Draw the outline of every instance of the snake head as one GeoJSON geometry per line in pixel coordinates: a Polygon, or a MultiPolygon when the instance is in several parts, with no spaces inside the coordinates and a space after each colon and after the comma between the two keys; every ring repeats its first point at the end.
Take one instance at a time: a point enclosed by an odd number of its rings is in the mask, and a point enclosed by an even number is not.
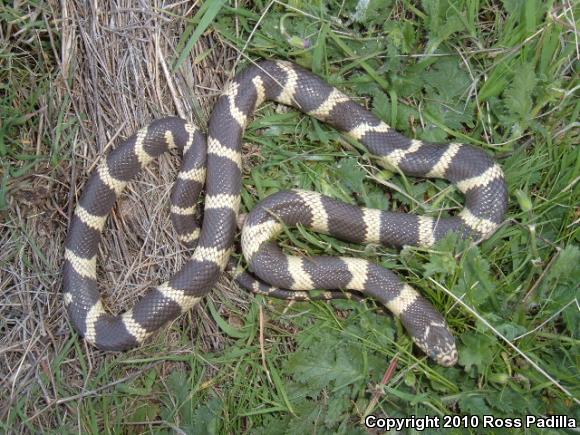
{"type": "Polygon", "coordinates": [[[455,339],[449,330],[447,324],[434,321],[425,326],[423,332],[420,337],[418,335],[412,336],[415,343],[431,358],[439,364],[446,367],[450,367],[456,364],[458,360],[458,354],[455,343],[455,339]]]}

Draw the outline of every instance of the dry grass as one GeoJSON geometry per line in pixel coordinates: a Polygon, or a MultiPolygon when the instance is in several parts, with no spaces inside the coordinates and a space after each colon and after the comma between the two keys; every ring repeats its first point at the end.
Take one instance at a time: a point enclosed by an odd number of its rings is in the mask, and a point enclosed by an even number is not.
{"type": "MultiPolygon", "coordinates": [[[[41,98],[40,111],[29,114],[36,119],[34,130],[20,130],[20,138],[38,155],[49,155],[60,164],[40,163],[32,172],[9,181],[9,209],[0,228],[0,332],[0,421],[8,419],[15,403],[27,394],[40,377],[54,378],[51,372],[52,362],[70,340],[71,327],[67,320],[60,293],[63,246],[69,218],[87,176],[112,145],[158,116],[178,114],[204,128],[213,103],[235,60],[230,49],[211,37],[202,37],[178,72],[169,72],[178,40],[195,5],[185,1],[161,10],[160,4],[149,7],[129,1],[106,2],[91,6],[84,2],[51,2],[43,8],[31,9],[26,21],[38,20],[47,26],[31,34],[44,49],[41,53],[50,64],[52,79],[47,92],[41,98]],[[209,49],[210,53],[198,62],[197,56],[209,49]],[[60,38],[61,51],[57,49],[56,38],[60,38]]],[[[152,164],[136,183],[132,183],[108,221],[100,253],[99,281],[109,309],[118,313],[131,306],[145,288],[178,270],[186,257],[175,241],[175,234],[169,222],[168,204],[169,194],[180,160],[172,154],[152,164]]],[[[191,340],[204,351],[222,348],[221,334],[215,334],[215,324],[204,309],[197,309],[187,316],[182,316],[178,322],[196,324],[191,340]]],[[[44,402],[32,397],[25,415],[44,421],[43,426],[53,426],[42,410],[58,398],[49,381],[45,387],[44,402]]],[[[91,366],[98,367],[108,357],[86,346],[91,366]]],[[[81,385],[76,360],[67,363],[71,382],[81,385]]],[[[8,26],[3,37],[5,42],[18,41],[17,26],[8,26]]],[[[29,83],[22,83],[22,100],[36,87],[31,75],[29,83]]],[[[184,344],[168,343],[179,354],[184,344]]],[[[241,302],[234,292],[227,296],[236,303],[241,302]]],[[[186,343],[189,352],[194,343],[186,343]]]]}

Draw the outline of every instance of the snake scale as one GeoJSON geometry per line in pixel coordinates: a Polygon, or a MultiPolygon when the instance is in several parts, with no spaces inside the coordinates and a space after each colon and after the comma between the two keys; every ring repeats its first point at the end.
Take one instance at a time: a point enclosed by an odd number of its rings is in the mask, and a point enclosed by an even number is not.
{"type": "Polygon", "coordinates": [[[71,220],[65,247],[63,274],[64,302],[73,325],[88,342],[104,350],[122,351],[139,345],[164,324],[188,310],[210,291],[227,265],[234,244],[241,193],[241,146],[244,129],[250,117],[259,105],[268,100],[292,106],[330,125],[363,144],[379,163],[411,176],[446,178],[465,195],[465,207],[458,215],[450,217],[430,217],[355,207],[314,192],[293,190],[279,192],[263,200],[245,218],[241,239],[243,253],[254,276],[244,272],[234,274],[241,285],[255,292],[288,299],[309,300],[308,289],[328,289],[319,298],[349,297],[338,290],[350,290],[376,299],[398,317],[418,347],[442,366],[451,366],[458,360],[453,336],[442,316],[419,294],[390,271],[364,259],[340,257],[302,257],[286,255],[272,240],[285,226],[300,225],[356,243],[377,243],[398,247],[405,245],[429,247],[451,231],[464,238],[485,238],[494,232],[502,221],[507,207],[507,189],[501,167],[482,150],[458,143],[436,144],[408,138],[398,133],[371,113],[314,74],[290,62],[267,60],[256,64],[239,73],[227,86],[215,105],[210,119],[207,140],[199,129],[178,118],[166,118],[154,121],[114,149],[89,178],[71,220]],[[105,310],[97,289],[96,260],[100,238],[107,217],[126,184],[150,161],[164,152],[175,148],[183,150],[183,162],[171,196],[171,216],[181,242],[196,247],[187,263],[169,280],[148,290],[132,309],[115,316],[105,310]],[[205,202],[201,229],[194,223],[195,202],[205,180],[205,202]]]}

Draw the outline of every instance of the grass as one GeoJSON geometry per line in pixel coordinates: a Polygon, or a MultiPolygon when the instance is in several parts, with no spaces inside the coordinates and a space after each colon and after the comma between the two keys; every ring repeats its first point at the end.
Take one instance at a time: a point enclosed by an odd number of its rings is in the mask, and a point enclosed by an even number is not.
{"type": "MultiPolygon", "coordinates": [[[[3,221],[0,227],[0,428],[3,432],[364,433],[364,416],[491,415],[498,417],[566,415],[578,418],[580,321],[578,300],[580,157],[579,149],[578,6],[569,1],[374,0],[367,2],[296,2],[209,2],[142,9],[118,0],[91,10],[81,2],[25,1],[0,6],[0,211],[3,221]],[[307,255],[330,254],[364,257],[390,268],[426,295],[448,320],[457,338],[461,360],[455,368],[439,368],[417,352],[397,321],[377,313],[373,305],[350,302],[288,304],[243,293],[225,277],[201,305],[162,330],[142,348],[123,354],[107,354],[88,347],[70,330],[59,292],[62,251],[69,215],[87,175],[107,149],[155,117],[176,113],[205,126],[214,100],[227,78],[253,60],[267,57],[293,60],[321,75],[407,136],[436,141],[462,141],[484,148],[502,164],[508,181],[511,207],[505,223],[489,240],[476,244],[448,238],[432,249],[405,248],[400,252],[380,247],[352,245],[299,228],[287,231],[279,240],[287,251],[307,255]]],[[[275,190],[297,187],[314,190],[351,203],[436,216],[460,210],[463,198],[444,181],[408,178],[379,167],[361,146],[306,115],[268,103],[261,108],[245,134],[243,207],[246,211],[275,190]]],[[[167,202],[180,159],[170,155],[154,165],[126,193],[108,223],[100,261],[100,278],[108,306],[118,313],[131,305],[149,283],[159,282],[180,267],[185,257],[168,222],[167,202]]]]}

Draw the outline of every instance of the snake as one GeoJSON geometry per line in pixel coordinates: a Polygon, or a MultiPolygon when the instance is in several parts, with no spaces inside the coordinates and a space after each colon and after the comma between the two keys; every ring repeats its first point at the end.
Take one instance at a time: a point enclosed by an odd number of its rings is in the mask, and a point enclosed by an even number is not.
{"type": "Polygon", "coordinates": [[[153,121],[113,149],[99,164],[88,179],[71,216],[64,252],[63,273],[63,299],[72,327],[89,343],[102,350],[124,351],[138,346],[165,324],[191,309],[210,291],[233,258],[241,198],[242,178],[242,145],[244,129],[258,106],[268,100],[293,107],[331,126],[365,147],[379,165],[409,176],[446,179],[464,195],[465,206],[453,216],[430,216],[358,207],[315,192],[296,189],[280,191],[262,200],[245,217],[241,232],[241,248],[249,270],[235,271],[234,276],[241,287],[269,296],[297,300],[350,298],[355,294],[374,299],[397,317],[419,349],[440,365],[451,366],[459,360],[454,336],[442,315],[418,292],[388,269],[363,258],[288,255],[272,240],[285,228],[298,225],[351,242],[363,244],[376,243],[392,247],[415,246],[427,249],[451,232],[464,239],[481,240],[488,238],[502,224],[507,207],[508,192],[502,168],[486,151],[468,144],[454,143],[433,143],[404,136],[359,104],[315,74],[291,62],[279,60],[263,60],[248,67],[231,79],[217,99],[209,120],[207,136],[197,127],[177,117],[168,117],[153,121]],[[106,220],[126,185],[151,161],[163,153],[175,149],[183,153],[181,166],[171,194],[171,218],[180,242],[192,248],[191,255],[181,269],[166,282],[149,287],[131,309],[116,315],[106,310],[97,286],[97,253],[106,220]],[[202,225],[198,226],[195,218],[197,198],[203,188],[205,193],[202,225]],[[325,290],[320,296],[310,295],[313,289],[325,290]]]}

